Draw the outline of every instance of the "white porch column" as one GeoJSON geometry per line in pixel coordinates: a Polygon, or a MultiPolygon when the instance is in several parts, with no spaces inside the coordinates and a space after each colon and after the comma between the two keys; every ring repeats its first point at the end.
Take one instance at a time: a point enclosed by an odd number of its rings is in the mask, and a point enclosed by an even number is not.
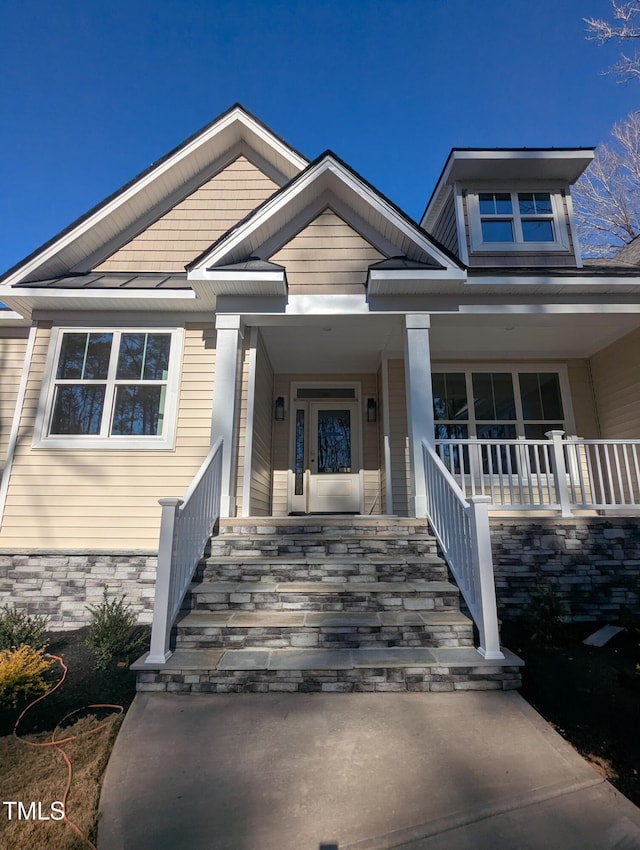
{"type": "Polygon", "coordinates": [[[416,517],[425,517],[427,508],[425,476],[421,445],[423,440],[430,445],[434,445],[434,426],[432,392],[430,343],[429,338],[430,318],[429,314],[406,314],[405,319],[405,374],[411,481],[410,512],[416,517]]]}
{"type": "Polygon", "coordinates": [[[211,435],[211,446],[219,438],[223,439],[221,497],[220,514],[222,518],[235,515],[235,489],[233,477],[234,472],[233,455],[235,443],[236,403],[240,345],[243,334],[241,316],[233,314],[217,314],[216,319],[216,352],[211,435]]]}

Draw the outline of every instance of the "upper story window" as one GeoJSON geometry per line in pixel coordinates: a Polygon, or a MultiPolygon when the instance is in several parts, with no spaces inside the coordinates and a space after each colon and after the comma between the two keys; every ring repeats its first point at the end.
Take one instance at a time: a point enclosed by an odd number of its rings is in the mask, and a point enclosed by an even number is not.
{"type": "Polygon", "coordinates": [[[567,228],[565,223],[561,196],[550,192],[522,191],[468,193],[468,199],[471,241],[471,250],[479,251],[569,250],[567,228]]]}
{"type": "Polygon", "coordinates": [[[180,330],[70,330],[55,331],[48,367],[49,375],[47,394],[37,431],[40,443],[53,447],[81,446],[89,448],[172,448],[179,365],[180,330]]]}

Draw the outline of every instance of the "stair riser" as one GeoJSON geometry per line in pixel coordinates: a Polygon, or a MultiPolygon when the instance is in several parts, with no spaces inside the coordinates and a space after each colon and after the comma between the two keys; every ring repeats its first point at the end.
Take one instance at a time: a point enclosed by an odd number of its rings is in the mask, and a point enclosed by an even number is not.
{"type": "Polygon", "coordinates": [[[459,600],[457,592],[453,589],[451,593],[433,592],[417,593],[409,597],[384,593],[364,593],[352,592],[324,594],[266,592],[236,593],[193,593],[192,606],[193,610],[207,610],[214,611],[233,610],[316,611],[320,612],[341,611],[349,612],[404,611],[446,611],[457,610],[459,600]]]}
{"type": "Polygon", "coordinates": [[[275,562],[257,564],[248,559],[241,563],[236,562],[227,564],[211,562],[201,566],[196,573],[195,580],[209,582],[218,581],[240,581],[257,582],[268,576],[278,581],[317,581],[328,580],[333,581],[345,579],[349,581],[389,581],[402,582],[414,580],[431,581],[447,581],[446,567],[442,563],[408,564],[397,563],[389,564],[378,564],[364,561],[352,564],[342,564],[336,563],[300,565],[279,565],[275,562]]]}
{"type": "Polygon", "coordinates": [[[332,540],[319,541],[282,538],[281,540],[267,542],[259,538],[247,538],[226,540],[221,536],[211,542],[210,557],[228,556],[241,557],[248,552],[268,557],[291,556],[299,557],[314,556],[358,556],[377,555],[425,557],[438,557],[435,541],[416,541],[402,540],[394,541],[382,540],[378,541],[359,539],[347,542],[332,540]]]}
{"type": "Polygon", "coordinates": [[[439,648],[466,646],[473,647],[473,636],[471,627],[467,625],[424,628],[423,626],[383,627],[352,627],[292,628],[278,627],[258,628],[178,627],[175,647],[185,649],[298,648],[352,649],[370,647],[375,648],[405,646],[439,648]]]}
{"type": "Polygon", "coordinates": [[[234,671],[185,671],[171,674],[153,671],[138,673],[138,691],[164,691],[180,693],[321,692],[434,692],[480,690],[508,690],[520,688],[521,682],[519,667],[479,668],[455,667],[367,668],[340,670],[275,671],[271,670],[234,671]]]}

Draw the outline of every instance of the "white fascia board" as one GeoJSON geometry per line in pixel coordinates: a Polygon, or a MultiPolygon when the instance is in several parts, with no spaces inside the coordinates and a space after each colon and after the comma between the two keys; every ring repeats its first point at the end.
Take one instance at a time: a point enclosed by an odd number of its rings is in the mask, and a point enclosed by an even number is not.
{"type": "Polygon", "coordinates": [[[447,280],[465,281],[467,278],[466,270],[454,267],[446,269],[409,269],[385,270],[369,269],[369,275],[370,281],[383,282],[387,280],[391,282],[411,281],[429,283],[434,281],[447,280]]]}
{"type": "Polygon", "coordinates": [[[458,313],[497,314],[614,314],[631,314],[640,313],[640,303],[622,304],[608,304],[604,303],[584,304],[573,304],[547,303],[543,304],[514,304],[484,305],[480,304],[470,305],[460,304],[458,313]]]}
{"type": "Polygon", "coordinates": [[[7,310],[0,310],[0,325],[21,324],[27,321],[25,317],[20,313],[12,309],[7,310]]]}
{"type": "Polygon", "coordinates": [[[45,262],[53,257],[61,250],[73,242],[138,194],[147,188],[161,176],[178,165],[195,151],[238,121],[254,134],[273,148],[296,167],[302,170],[308,163],[278,139],[270,134],[240,109],[236,108],[231,112],[167,160],[159,165],[101,208],[71,231],[62,237],[26,264],[18,268],[3,284],[9,286],[29,275],[45,262]]]}
{"type": "Polygon", "coordinates": [[[345,315],[369,313],[369,306],[364,295],[294,295],[289,297],[285,312],[289,315],[345,315]]]}
{"type": "Polygon", "coordinates": [[[538,287],[547,285],[557,287],[566,287],[568,291],[574,290],[584,287],[603,287],[623,290],[632,287],[640,288],[640,272],[638,277],[621,278],[617,276],[598,276],[588,277],[583,275],[572,277],[557,277],[545,275],[533,276],[469,276],[466,285],[471,286],[489,286],[493,287],[510,286],[523,288],[528,287],[538,287]]]}
{"type": "Polygon", "coordinates": [[[187,278],[188,282],[195,281],[230,282],[241,283],[253,282],[269,284],[285,283],[285,270],[279,271],[275,270],[271,271],[217,271],[215,268],[211,269],[198,269],[188,273],[187,278]]]}
{"type": "Polygon", "coordinates": [[[45,298],[49,301],[53,298],[62,300],[67,299],[110,300],[131,300],[144,298],[150,301],[169,300],[181,300],[190,301],[195,299],[195,293],[191,290],[119,289],[67,289],[26,287],[21,291],[13,290],[8,300],[19,303],[21,299],[45,298]]]}

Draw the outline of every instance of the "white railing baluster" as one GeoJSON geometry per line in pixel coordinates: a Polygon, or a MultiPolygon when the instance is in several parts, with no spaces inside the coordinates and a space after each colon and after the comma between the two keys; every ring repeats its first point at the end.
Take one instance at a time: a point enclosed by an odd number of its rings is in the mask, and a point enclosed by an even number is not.
{"type": "Polygon", "coordinates": [[[162,509],[150,651],[144,663],[156,666],[164,664],[170,656],[170,632],[194,573],[220,512],[222,442],[221,438],[214,444],[187,491],[183,499],[171,498],[158,500],[162,509]]]}
{"type": "Polygon", "coordinates": [[[491,551],[488,515],[488,509],[491,499],[486,496],[473,496],[467,501],[461,488],[434,449],[423,442],[423,459],[426,483],[427,515],[445,556],[478,629],[480,640],[479,653],[488,659],[502,660],[505,655],[500,651],[493,565],[491,551]]]}

